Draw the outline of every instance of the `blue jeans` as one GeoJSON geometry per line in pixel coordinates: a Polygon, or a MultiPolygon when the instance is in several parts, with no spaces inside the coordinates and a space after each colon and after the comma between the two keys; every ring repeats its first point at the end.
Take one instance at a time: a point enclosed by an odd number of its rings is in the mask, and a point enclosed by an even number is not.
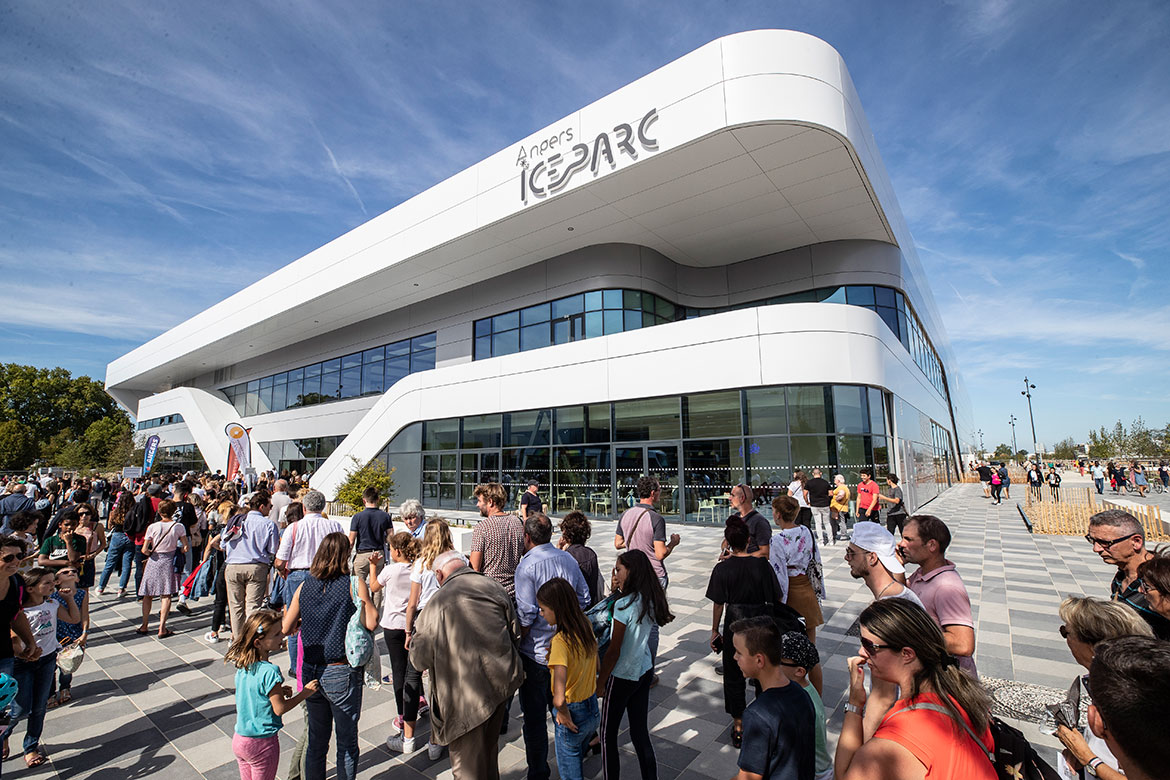
{"type": "Polygon", "coordinates": [[[99,589],[104,591],[115,568],[120,568],[119,589],[126,590],[133,568],[134,552],[134,546],[127,534],[120,532],[111,533],[104,566],[99,582],[99,589]]]}
{"type": "Polygon", "coordinates": [[[1104,480],[1103,478],[1096,478],[1093,480],[1098,494],[1103,494],[1104,480]]]}
{"type": "Polygon", "coordinates": [[[57,652],[43,655],[34,663],[15,659],[13,675],[18,685],[18,692],[13,704],[12,715],[12,722],[5,730],[3,735],[6,739],[14,729],[15,723],[21,719],[28,719],[27,730],[23,743],[23,750],[26,754],[37,750],[46,715],[49,692],[55,678],[57,652]]]}
{"type": "Polygon", "coordinates": [[[362,702],[361,671],[345,664],[322,667],[304,666],[304,680],[319,679],[320,691],[305,701],[308,737],[304,762],[304,780],[324,780],[326,772],[326,761],[331,731],[335,731],[337,739],[336,780],[352,780],[356,778],[359,754],[358,725],[362,702]]]}
{"type": "MultiPolygon", "coordinates": [[[[142,553],[143,545],[134,544],[135,594],[141,589],[141,583],[143,576],[145,564],[147,557],[142,553]]],[[[140,601],[142,596],[138,596],[140,601]]]]}
{"type": "MultiPolygon", "coordinates": [[[[290,604],[297,589],[309,576],[309,570],[294,570],[289,573],[284,586],[283,602],[286,606],[290,604]]],[[[287,637],[290,665],[289,669],[295,674],[297,663],[297,635],[293,634],[287,637]]],[[[310,679],[305,676],[305,680],[310,679]]]]}
{"type": "Polygon", "coordinates": [[[525,672],[525,678],[519,690],[520,703],[523,716],[523,736],[528,770],[527,775],[528,780],[548,780],[552,774],[548,765],[548,747],[547,724],[552,702],[550,670],[547,666],[524,654],[520,654],[525,672]]]}
{"type": "Polygon", "coordinates": [[[584,753],[592,736],[600,724],[600,712],[596,695],[591,695],[587,700],[568,704],[568,711],[577,729],[576,734],[558,723],[555,727],[556,760],[561,780],[583,780],[582,763],[584,753]]]}

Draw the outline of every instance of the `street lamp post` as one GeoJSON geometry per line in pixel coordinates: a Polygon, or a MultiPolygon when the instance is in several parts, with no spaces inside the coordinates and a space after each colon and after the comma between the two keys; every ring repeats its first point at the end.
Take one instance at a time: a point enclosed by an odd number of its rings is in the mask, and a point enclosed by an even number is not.
{"type": "Polygon", "coordinates": [[[1031,401],[1032,395],[1030,389],[1036,389],[1035,385],[1030,383],[1026,375],[1024,379],[1025,390],[1020,393],[1027,398],[1030,422],[1033,439],[1034,451],[1038,461],[1042,459],[1042,455],[1039,451],[1038,443],[1035,430],[1034,419],[1031,401]]]}
{"type": "Polygon", "coordinates": [[[1013,443],[1012,448],[1012,458],[1013,463],[1016,462],[1016,454],[1018,451],[1015,426],[1017,419],[1012,413],[1010,416],[1009,423],[1012,429],[1012,439],[1013,443]]]}

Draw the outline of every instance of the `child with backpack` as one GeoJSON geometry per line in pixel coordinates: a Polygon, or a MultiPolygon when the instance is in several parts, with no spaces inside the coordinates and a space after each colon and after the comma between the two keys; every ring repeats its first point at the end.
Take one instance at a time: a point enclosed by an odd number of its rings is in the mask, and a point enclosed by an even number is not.
{"type": "Polygon", "coordinates": [[[272,652],[279,650],[283,639],[280,614],[270,610],[258,610],[247,619],[240,636],[234,638],[224,660],[237,666],[235,678],[237,717],[232,745],[239,767],[241,780],[275,780],[279,763],[280,747],[278,734],[283,725],[282,716],[319,690],[318,680],[309,680],[295,696],[283,683],[284,677],[278,666],[268,660],[272,652]]]}
{"type": "Polygon", "coordinates": [[[536,593],[541,616],[555,631],[550,644],[547,659],[552,682],[553,704],[555,711],[555,742],[558,770],[563,780],[579,780],[583,779],[582,760],[587,744],[600,723],[600,714],[596,690],[598,655],[596,639],[591,624],[581,609],[574,589],[565,579],[558,577],[545,582],[536,593]]]}

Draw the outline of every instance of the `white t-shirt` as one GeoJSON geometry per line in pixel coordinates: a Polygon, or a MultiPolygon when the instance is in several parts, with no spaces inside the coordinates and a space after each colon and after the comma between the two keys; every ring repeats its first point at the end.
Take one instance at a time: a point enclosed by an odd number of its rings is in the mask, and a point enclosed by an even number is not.
{"type": "Polygon", "coordinates": [[[153,553],[171,553],[176,551],[181,545],[182,540],[186,539],[186,531],[181,523],[170,521],[166,522],[158,521],[150,525],[147,529],[144,538],[152,541],[153,547],[153,553]]]}
{"type": "Polygon", "coordinates": [[[44,656],[61,649],[57,637],[57,630],[59,601],[47,600],[40,605],[24,607],[24,611],[31,628],[34,639],[44,656]]]}
{"type": "Polygon", "coordinates": [[[396,630],[405,630],[407,605],[411,588],[411,565],[400,562],[390,562],[378,573],[378,581],[384,587],[383,607],[380,625],[385,629],[396,630]]]}
{"type": "Polygon", "coordinates": [[[795,499],[802,508],[809,507],[809,505],[805,497],[803,484],[798,480],[793,480],[788,487],[789,495],[795,499]]]}
{"type": "Polygon", "coordinates": [[[430,597],[438,590],[439,585],[432,569],[428,567],[424,568],[422,558],[416,560],[411,571],[410,578],[411,583],[419,583],[421,587],[420,597],[415,611],[422,610],[429,601],[430,597]]]}

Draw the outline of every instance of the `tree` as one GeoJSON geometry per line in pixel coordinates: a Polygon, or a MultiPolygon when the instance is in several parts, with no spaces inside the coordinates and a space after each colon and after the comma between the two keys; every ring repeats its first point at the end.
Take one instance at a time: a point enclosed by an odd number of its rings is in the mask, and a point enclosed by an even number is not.
{"type": "Polygon", "coordinates": [[[66,429],[77,435],[83,432],[94,422],[104,417],[126,415],[105,391],[103,385],[87,376],[73,378],[70,372],[62,368],[45,369],[17,364],[0,364],[0,421],[17,420],[29,428],[35,442],[43,445],[55,434],[66,429]]]}
{"type": "Polygon", "coordinates": [[[16,420],[8,420],[0,423],[0,468],[14,470],[27,468],[33,463],[37,454],[37,447],[31,432],[27,426],[16,420]]]}
{"type": "Polygon", "coordinates": [[[1018,463],[1023,463],[1028,460],[1028,451],[1024,449],[1021,449],[1016,452],[1014,460],[1018,463]]]}
{"type": "Polygon", "coordinates": [[[1089,430],[1089,456],[1097,459],[1114,457],[1117,453],[1117,450],[1110,435],[1102,425],[1097,431],[1089,430]]]}
{"type": "Polygon", "coordinates": [[[1000,443],[996,448],[993,454],[993,457],[998,460],[1010,460],[1012,457],[1012,452],[1010,446],[1005,443],[1000,443]]]}
{"type": "Polygon", "coordinates": [[[1148,427],[1143,418],[1139,415],[1131,424],[1128,434],[1128,453],[1136,456],[1151,457],[1157,455],[1161,448],[1155,440],[1155,432],[1148,427]]]}
{"type": "Polygon", "coordinates": [[[364,506],[362,494],[368,486],[378,489],[382,504],[394,495],[393,468],[388,473],[383,461],[375,460],[363,466],[361,462],[351,456],[352,465],[344,481],[337,491],[336,500],[350,507],[355,512],[360,511],[364,506]]]}
{"type": "Polygon", "coordinates": [[[125,465],[116,462],[115,453],[122,454],[127,448],[125,443],[132,442],[132,425],[125,415],[118,417],[106,416],[90,424],[81,438],[80,442],[87,466],[94,467],[107,467],[125,465]]]}
{"type": "Polygon", "coordinates": [[[1080,453],[1075,441],[1072,437],[1068,437],[1058,442],[1054,447],[1053,452],[1054,459],[1062,460],[1074,460],[1078,457],[1080,453]]]}

